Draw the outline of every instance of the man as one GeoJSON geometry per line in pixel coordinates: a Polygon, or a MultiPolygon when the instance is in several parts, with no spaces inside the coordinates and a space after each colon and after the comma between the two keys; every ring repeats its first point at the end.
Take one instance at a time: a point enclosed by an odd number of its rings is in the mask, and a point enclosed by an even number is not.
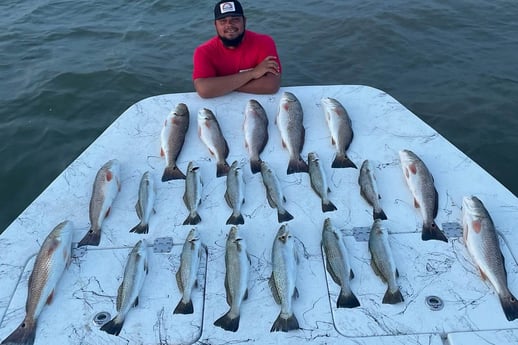
{"type": "Polygon", "coordinates": [[[219,1],[214,8],[216,36],[196,48],[193,57],[193,80],[196,91],[202,98],[210,98],[224,95],[233,91],[261,94],[272,94],[277,92],[280,86],[281,66],[274,41],[270,36],[246,30],[246,19],[241,5],[238,1],[219,1]]]}

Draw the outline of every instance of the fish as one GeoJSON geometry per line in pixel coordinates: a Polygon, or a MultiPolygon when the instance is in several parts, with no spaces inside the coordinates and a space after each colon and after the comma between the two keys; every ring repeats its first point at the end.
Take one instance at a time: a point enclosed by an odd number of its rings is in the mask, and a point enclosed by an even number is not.
{"type": "Polygon", "coordinates": [[[481,200],[474,196],[464,196],[462,202],[462,215],[463,237],[465,245],[473,261],[479,270],[483,280],[488,280],[493,287],[499,298],[501,306],[508,321],[512,321],[518,318],[518,302],[509,289],[507,282],[507,273],[505,267],[504,257],[501,251],[497,234],[492,218],[481,200]]]}
{"type": "Polygon", "coordinates": [[[332,168],[357,168],[354,162],[347,156],[347,151],[354,137],[351,120],[347,112],[341,103],[336,99],[329,97],[323,97],[321,100],[321,104],[324,112],[327,124],[331,133],[332,145],[335,147],[336,153],[335,157],[332,163],[332,168]]]}
{"type": "Polygon", "coordinates": [[[423,220],[422,231],[422,241],[433,240],[438,240],[448,242],[448,240],[435,221],[438,211],[438,194],[434,184],[434,180],[426,165],[415,153],[409,150],[400,150],[399,154],[401,165],[406,182],[414,198],[414,206],[419,209],[423,220]]]}
{"type": "Polygon", "coordinates": [[[28,291],[25,310],[26,314],[20,325],[8,336],[3,340],[1,344],[21,344],[32,345],[35,339],[37,327],[37,320],[45,305],[52,303],[55,290],[64,272],[71,262],[73,230],[73,223],[67,220],[58,224],[46,237],[37,255],[28,283],[28,291]]]}
{"type": "Polygon", "coordinates": [[[141,221],[134,227],[129,231],[132,232],[142,234],[147,234],[149,231],[149,221],[152,214],[155,213],[154,206],[156,195],[155,187],[153,178],[147,170],[141,178],[140,185],[139,183],[138,199],[135,207],[137,215],[141,221]]]}
{"type": "Polygon", "coordinates": [[[278,222],[280,223],[292,220],[293,216],[284,208],[284,204],[286,200],[281,188],[280,182],[276,175],[266,162],[262,160],[261,165],[261,174],[264,186],[265,186],[267,199],[270,206],[277,209],[278,218],[278,222]]]}
{"type": "Polygon", "coordinates": [[[350,280],[354,278],[354,274],[351,267],[344,240],[340,231],[337,231],[332,224],[330,218],[325,218],[322,234],[322,245],[324,250],[325,256],[326,267],[334,282],[341,288],[337,302],[337,308],[354,308],[360,306],[360,302],[352,291],[350,285],[350,280]]]}
{"type": "Polygon", "coordinates": [[[183,225],[193,225],[197,224],[202,220],[198,213],[197,208],[201,202],[202,184],[200,172],[199,167],[195,165],[191,160],[188,165],[186,178],[185,185],[185,191],[183,197],[184,202],[186,206],[189,211],[189,214],[183,223],[183,225]]]}
{"type": "Polygon", "coordinates": [[[104,164],[97,173],[94,181],[92,194],[89,206],[89,217],[91,226],[88,232],[78,244],[77,247],[88,245],[97,246],[99,245],[101,236],[101,227],[104,220],[110,213],[111,207],[121,188],[120,171],[120,162],[116,159],[112,159],[104,164]]]}
{"type": "Polygon", "coordinates": [[[122,330],[126,316],[132,308],[138,306],[139,300],[139,296],[149,270],[149,258],[147,244],[146,240],[140,239],[134,246],[128,256],[124,272],[123,280],[118,289],[117,298],[116,309],[118,313],[115,317],[103,325],[100,329],[112,335],[118,336],[122,330]]]}
{"type": "Polygon", "coordinates": [[[260,172],[260,164],[261,160],[260,155],[264,149],[269,139],[268,130],[268,126],[269,122],[265,111],[261,104],[256,99],[252,99],[247,102],[245,110],[245,116],[243,128],[245,137],[245,147],[249,154],[251,170],[253,174],[260,172]]]}
{"type": "Polygon", "coordinates": [[[225,199],[228,205],[232,208],[233,212],[226,222],[226,224],[234,224],[232,225],[244,224],[244,219],[241,212],[241,207],[245,200],[244,195],[244,183],[242,170],[237,161],[234,161],[231,166],[229,172],[227,176],[226,185],[225,199]]]}
{"type": "Polygon", "coordinates": [[[321,198],[322,204],[322,212],[328,212],[337,210],[336,206],[329,200],[328,195],[330,191],[327,182],[322,164],[320,164],[320,160],[318,154],[315,152],[310,152],[308,155],[308,160],[310,180],[312,188],[317,194],[321,198]]]}
{"type": "Polygon", "coordinates": [[[216,175],[217,177],[226,176],[230,168],[226,160],[229,154],[229,150],[227,142],[224,137],[218,122],[212,111],[206,108],[201,108],[198,113],[198,134],[203,143],[206,145],[211,155],[215,157],[217,161],[217,170],[216,175]]]}
{"type": "Polygon", "coordinates": [[[404,301],[402,294],[396,280],[399,275],[392,253],[391,247],[390,247],[387,229],[382,225],[382,220],[375,219],[370,231],[368,245],[371,256],[371,265],[374,271],[383,281],[387,283],[388,287],[382,301],[385,304],[396,304],[404,301]]]}
{"type": "Polygon", "coordinates": [[[175,108],[166,119],[161,131],[161,148],[160,155],[165,158],[166,165],[161,180],[164,182],[177,179],[185,179],[186,177],[184,173],[177,167],[177,159],[182,149],[189,126],[190,115],[187,105],[183,103],[178,103],[175,108]]]}
{"type": "Polygon", "coordinates": [[[176,274],[176,278],[177,284],[182,296],[179,302],[173,312],[175,314],[191,314],[194,312],[191,294],[194,287],[197,286],[197,276],[202,253],[202,247],[199,233],[197,229],[193,227],[190,231],[185,241],[180,258],[180,266],[176,274]]]}
{"type": "Polygon", "coordinates": [[[269,285],[276,303],[281,305],[281,311],[271,327],[270,332],[282,331],[286,332],[300,328],[298,321],[293,311],[293,307],[292,298],[298,298],[299,294],[295,285],[297,274],[298,257],[293,238],[285,223],[279,228],[274,241],[272,251],[272,273],[269,279],[269,285]]]}
{"type": "Polygon", "coordinates": [[[289,154],[289,161],[287,170],[287,174],[291,174],[301,172],[308,172],[308,166],[300,155],[305,141],[305,129],[303,125],[303,110],[300,102],[294,94],[290,92],[283,92],[279,105],[279,107],[275,122],[279,130],[282,141],[282,146],[288,150],[289,154]]]}
{"type": "Polygon", "coordinates": [[[374,168],[372,165],[371,161],[366,159],[362,164],[360,170],[358,181],[360,188],[360,193],[363,198],[373,207],[373,220],[377,219],[386,220],[387,217],[385,213],[380,204],[381,197],[379,193],[375,174],[374,173],[374,168]]]}
{"type": "Polygon", "coordinates": [[[226,270],[225,277],[225,287],[227,302],[230,307],[229,311],[214,322],[214,325],[222,328],[228,331],[236,332],[239,328],[240,314],[240,309],[242,301],[248,299],[248,287],[249,271],[251,263],[247,252],[246,241],[239,235],[237,226],[233,226],[230,230],[226,243],[225,260],[225,266],[226,270]]]}

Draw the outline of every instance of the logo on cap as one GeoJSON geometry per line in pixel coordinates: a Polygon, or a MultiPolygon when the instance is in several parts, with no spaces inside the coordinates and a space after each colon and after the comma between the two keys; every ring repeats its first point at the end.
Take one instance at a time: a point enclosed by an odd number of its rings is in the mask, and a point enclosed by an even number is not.
{"type": "Polygon", "coordinates": [[[236,10],[234,3],[235,2],[225,2],[220,4],[220,10],[221,14],[223,14],[229,12],[235,12],[236,10]]]}

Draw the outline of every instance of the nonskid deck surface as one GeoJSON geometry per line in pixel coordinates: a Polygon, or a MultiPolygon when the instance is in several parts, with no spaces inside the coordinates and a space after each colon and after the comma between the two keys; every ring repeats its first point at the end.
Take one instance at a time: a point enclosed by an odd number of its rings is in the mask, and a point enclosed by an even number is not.
{"type": "Polygon", "coordinates": [[[515,234],[511,231],[518,218],[516,197],[465,155],[386,93],[367,86],[328,86],[285,87],[278,94],[263,96],[238,93],[206,101],[193,93],[156,96],[136,103],[123,114],[28,207],[0,238],[0,271],[2,275],[0,339],[4,339],[24,318],[28,280],[39,245],[54,226],[65,219],[72,220],[75,228],[74,242],[79,242],[90,227],[88,212],[93,180],[100,167],[111,158],[121,163],[121,188],[102,227],[100,245],[75,248],[72,262],[59,283],[52,303],[40,315],[35,344],[59,341],[65,343],[191,343],[197,341],[214,344],[236,341],[255,341],[259,343],[296,342],[309,339],[323,343],[379,344],[418,343],[440,344],[445,338],[453,345],[476,339],[482,345],[490,340],[505,344],[517,341],[516,321],[507,322],[493,287],[482,279],[465,248],[461,233],[461,202],[464,195],[476,195],[484,202],[497,228],[511,291],[518,293],[515,234]],[[261,156],[278,176],[286,200],[284,206],[295,218],[285,223],[294,238],[299,260],[296,283],[299,298],[293,300],[293,309],[301,330],[271,333],[270,329],[281,308],[275,302],[268,282],[272,271],[272,245],[279,227],[276,210],[269,206],[260,173],[252,174],[244,142],[243,125],[245,106],[249,99],[257,99],[267,112],[269,139],[261,156]],[[224,283],[226,237],[232,225],[225,224],[232,211],[225,201],[226,177],[216,177],[216,161],[197,134],[197,115],[200,108],[208,108],[215,114],[229,147],[228,163],[238,160],[242,169],[245,185],[244,224],[238,226],[240,234],[246,242],[251,264],[247,298],[242,304],[238,332],[228,332],[212,324],[228,310],[224,283]],[[290,154],[282,145],[275,119],[283,91],[290,91],[300,99],[304,113],[305,141],[301,157],[307,162],[308,152],[318,153],[330,189],[329,198],[338,210],[322,213],[320,197],[311,189],[309,174],[305,173],[286,174],[290,154]],[[373,272],[367,239],[372,222],[372,208],[360,195],[358,181],[359,167],[366,158],[373,163],[383,209],[389,219],[383,222],[389,232],[389,241],[399,274],[397,281],[405,301],[394,305],[380,303],[388,286],[373,272]],[[184,174],[190,161],[199,166],[203,186],[199,214],[202,220],[198,225],[182,225],[188,214],[183,198],[186,180],[160,181],[166,162],[160,155],[160,131],[167,116],[179,102],[186,103],[190,112],[190,125],[177,164],[184,174]],[[446,231],[449,242],[421,240],[422,219],[404,179],[398,154],[401,149],[412,150],[424,161],[432,174],[439,197],[437,224],[446,231]],[[95,321],[104,311],[115,317],[117,293],[130,249],[142,237],[149,242],[149,272],[136,307],[130,310],[119,338],[106,334],[95,321]],[[326,217],[343,234],[354,277],[349,283],[361,306],[350,309],[335,307],[340,288],[328,273],[321,245],[322,228],[326,217]],[[194,314],[186,315],[172,314],[181,296],[175,279],[184,240],[192,227],[197,228],[205,245],[198,274],[198,285],[193,291],[194,314]],[[335,153],[320,100],[324,97],[333,97],[342,103],[351,118],[354,136],[347,154],[358,168],[331,168],[335,153]],[[135,209],[140,179],[145,171],[149,171],[156,184],[155,214],[151,216],[148,235],[128,232],[139,222],[135,209]]]}

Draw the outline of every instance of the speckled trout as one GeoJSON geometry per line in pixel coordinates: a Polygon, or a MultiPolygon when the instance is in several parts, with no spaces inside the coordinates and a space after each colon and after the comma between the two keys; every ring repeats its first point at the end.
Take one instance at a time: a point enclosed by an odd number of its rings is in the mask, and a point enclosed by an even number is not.
{"type": "Polygon", "coordinates": [[[142,234],[147,234],[149,231],[149,221],[152,214],[155,213],[154,206],[156,194],[154,181],[148,170],[146,171],[141,178],[139,186],[138,195],[138,199],[135,206],[136,212],[140,220],[140,223],[133,227],[130,231],[131,232],[142,234]]]}
{"type": "Polygon", "coordinates": [[[363,198],[373,207],[373,219],[377,219],[386,220],[387,218],[385,213],[380,204],[380,200],[381,198],[379,193],[375,175],[374,172],[374,168],[369,160],[364,160],[360,169],[360,174],[358,179],[358,183],[360,187],[360,193],[363,198]]]}
{"type": "Polygon", "coordinates": [[[226,185],[225,199],[227,203],[232,209],[232,213],[226,222],[226,224],[234,224],[232,225],[244,224],[244,219],[241,212],[241,208],[245,200],[244,195],[244,185],[243,174],[242,170],[237,161],[234,161],[231,166],[229,172],[227,176],[226,185]]]}
{"type": "Polygon", "coordinates": [[[213,112],[206,108],[201,108],[198,113],[198,134],[201,140],[206,146],[211,154],[216,158],[217,169],[216,174],[217,177],[226,176],[229,170],[229,166],[226,160],[229,154],[229,150],[227,142],[224,137],[218,122],[213,112]]]}
{"type": "Polygon", "coordinates": [[[265,110],[257,100],[252,99],[247,102],[245,110],[245,117],[243,126],[245,138],[245,148],[247,149],[249,156],[251,170],[253,174],[260,172],[260,154],[266,146],[268,139],[268,119],[265,110]]]}

